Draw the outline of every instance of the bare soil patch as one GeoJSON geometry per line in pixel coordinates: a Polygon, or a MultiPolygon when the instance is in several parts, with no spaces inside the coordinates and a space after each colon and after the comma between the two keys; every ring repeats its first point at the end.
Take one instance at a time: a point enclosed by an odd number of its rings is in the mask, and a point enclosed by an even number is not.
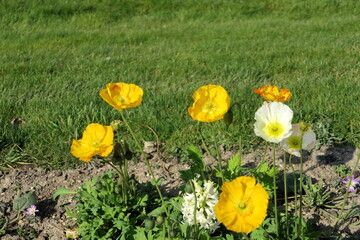
{"type": "MultiPolygon", "coordinates": [[[[31,228],[35,230],[37,235],[35,239],[44,240],[48,239],[57,240],[65,239],[65,229],[73,224],[73,220],[66,217],[66,208],[72,208],[77,204],[71,195],[58,198],[56,202],[51,200],[54,193],[59,187],[63,186],[68,189],[76,190],[90,178],[104,174],[112,168],[98,161],[93,161],[75,169],[60,171],[50,171],[39,168],[34,168],[28,165],[21,168],[4,172],[0,172],[0,202],[7,208],[5,215],[11,219],[15,217],[15,213],[11,209],[13,199],[27,191],[35,191],[38,198],[38,202],[37,207],[39,210],[36,221],[30,222],[24,213],[16,223],[11,226],[10,232],[0,238],[5,240],[26,239],[30,238],[19,237],[16,230],[19,226],[25,229],[31,228]]],[[[322,180],[325,184],[330,184],[334,182],[339,182],[342,180],[334,170],[332,166],[345,164],[352,168],[355,164],[359,150],[351,146],[334,146],[330,147],[324,147],[305,156],[304,163],[304,174],[311,177],[316,181],[322,180]]],[[[156,154],[150,156],[155,176],[164,178],[162,189],[170,195],[175,195],[179,193],[177,186],[182,183],[179,174],[179,170],[188,169],[188,165],[180,164],[177,158],[168,160],[160,159],[156,154]]],[[[137,165],[131,164],[129,167],[129,173],[134,175],[139,182],[145,182],[150,180],[150,175],[144,162],[140,161],[137,165]]],[[[243,163],[248,166],[255,167],[260,161],[262,153],[256,152],[243,155],[243,163]]],[[[335,223],[334,219],[324,214],[320,214],[319,226],[322,231],[330,231],[335,223]]],[[[355,227],[348,227],[340,229],[342,236],[352,239],[360,239],[360,226],[355,227]]],[[[357,192],[350,193],[350,199],[358,205],[360,204],[360,197],[357,189],[357,192]]],[[[278,148],[277,157],[277,164],[283,169],[282,151],[278,148]]],[[[222,156],[225,163],[235,153],[230,151],[223,151],[222,156]]],[[[314,212],[309,211],[306,217],[311,218],[316,217],[314,212]]],[[[295,168],[299,169],[299,159],[294,158],[295,168]]],[[[267,153],[266,161],[271,161],[271,154],[267,153]]],[[[205,162],[211,163],[211,159],[205,155],[205,162]]],[[[359,177],[360,173],[357,168],[355,177],[359,177]]],[[[288,172],[292,172],[289,167],[288,172]]]]}

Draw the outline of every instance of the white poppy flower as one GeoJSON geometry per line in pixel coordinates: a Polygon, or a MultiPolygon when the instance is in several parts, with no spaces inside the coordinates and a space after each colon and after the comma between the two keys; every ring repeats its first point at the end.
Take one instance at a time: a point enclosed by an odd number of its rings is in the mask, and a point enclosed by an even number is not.
{"type": "Polygon", "coordinates": [[[302,132],[300,124],[293,124],[292,127],[292,134],[287,138],[282,141],[281,141],[280,145],[284,148],[284,150],[290,154],[300,157],[300,150],[302,149],[308,151],[312,150],[315,146],[316,142],[316,137],[315,133],[311,130],[309,129],[304,132],[302,132]],[[301,138],[302,135],[302,139],[301,138]],[[301,142],[302,141],[302,145],[301,142]],[[300,146],[301,143],[301,147],[300,146]]]}
{"type": "Polygon", "coordinates": [[[284,139],[289,137],[292,133],[291,130],[292,126],[291,123],[293,116],[293,111],[286,105],[280,102],[270,102],[272,103],[265,104],[256,111],[255,116],[254,132],[258,136],[269,142],[279,143],[284,139]]]}

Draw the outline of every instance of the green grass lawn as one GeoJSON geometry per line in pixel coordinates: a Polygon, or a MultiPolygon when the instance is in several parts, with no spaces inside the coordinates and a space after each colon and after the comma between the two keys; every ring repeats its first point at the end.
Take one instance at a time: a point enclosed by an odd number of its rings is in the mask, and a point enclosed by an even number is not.
{"type": "MultiPolygon", "coordinates": [[[[360,81],[359,76],[360,30],[360,4],[358,0],[314,0],[300,1],[272,0],[244,1],[206,0],[190,1],[186,0],[80,1],[0,1],[1,28],[0,57],[0,94],[0,166],[16,161],[29,162],[50,168],[72,167],[79,162],[69,152],[71,141],[80,138],[83,131],[89,123],[96,122],[107,125],[112,121],[119,118],[119,113],[100,98],[99,92],[108,82],[124,82],[137,84],[144,89],[145,94],[142,106],[126,110],[128,118],[138,135],[146,141],[155,141],[154,137],[144,124],[154,129],[164,143],[168,154],[184,156],[183,151],[189,143],[198,144],[200,139],[195,131],[197,124],[187,113],[187,109],[192,103],[191,94],[202,85],[211,84],[222,85],[230,94],[232,103],[239,102],[241,107],[234,109],[235,118],[232,126],[226,128],[221,121],[214,124],[222,133],[218,141],[228,147],[234,145],[241,136],[246,147],[252,147],[261,140],[253,134],[254,113],[264,100],[253,93],[253,89],[269,84],[292,90],[293,97],[287,104],[294,110],[294,122],[305,121],[312,123],[321,143],[344,142],[355,144],[359,142],[360,132],[360,81]],[[20,117],[28,123],[16,129],[10,124],[11,120],[20,117]]],[[[206,124],[200,124],[205,136],[211,138],[211,128],[206,124]]],[[[124,138],[129,138],[125,131],[124,138]]]]}

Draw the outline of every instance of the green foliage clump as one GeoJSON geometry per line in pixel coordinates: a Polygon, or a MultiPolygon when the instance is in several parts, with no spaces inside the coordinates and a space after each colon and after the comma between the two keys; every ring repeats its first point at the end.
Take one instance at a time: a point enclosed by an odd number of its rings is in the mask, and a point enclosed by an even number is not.
{"type": "Polygon", "coordinates": [[[99,179],[96,177],[91,180],[86,182],[84,186],[77,192],[78,196],[76,199],[80,202],[79,203],[74,211],[69,212],[69,216],[76,218],[76,223],[80,225],[77,230],[83,237],[85,239],[116,239],[121,235],[123,239],[132,239],[137,229],[133,226],[140,225],[144,221],[149,210],[146,208],[149,197],[144,188],[138,188],[136,194],[130,194],[128,199],[124,199],[121,193],[121,185],[114,178],[114,174],[110,172],[110,173],[104,175],[99,179]]]}

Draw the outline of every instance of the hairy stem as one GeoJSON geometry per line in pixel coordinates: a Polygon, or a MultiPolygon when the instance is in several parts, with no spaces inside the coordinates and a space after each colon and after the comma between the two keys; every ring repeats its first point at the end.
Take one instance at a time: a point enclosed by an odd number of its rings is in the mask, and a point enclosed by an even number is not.
{"type": "MultiPolygon", "coordinates": [[[[221,180],[219,184],[220,185],[222,185],[225,181],[225,180],[222,169],[222,159],[217,139],[217,134],[215,134],[215,145],[217,156],[218,167],[218,171],[219,171],[221,176],[221,180]]],[[[212,123],[213,132],[216,132],[214,125],[212,123]]]]}
{"type": "Polygon", "coordinates": [[[140,151],[145,162],[148,168],[150,174],[160,198],[162,205],[163,206],[167,216],[169,218],[170,215],[166,205],[165,204],[163,196],[159,187],[157,179],[156,179],[149,161],[146,156],[137,138],[132,130],[123,113],[120,110],[120,112],[122,119],[127,127],[134,140],[136,145],[140,151]]]}
{"type": "Polygon", "coordinates": [[[285,205],[285,216],[286,232],[286,238],[288,238],[289,234],[288,217],[288,206],[287,189],[287,179],[286,160],[286,152],[284,152],[284,172],[283,170],[284,178],[284,189],[285,205]]]}
{"type": "MultiPolygon", "coordinates": [[[[277,203],[277,191],[276,178],[276,174],[273,174],[273,182],[274,204],[275,221],[276,225],[276,236],[279,237],[279,225],[278,220],[277,203]]],[[[276,162],[275,153],[276,145],[274,142],[273,147],[272,157],[273,159],[273,168],[277,167],[276,166],[276,162]]]]}
{"type": "MultiPolygon", "coordinates": [[[[299,219],[300,224],[298,226],[299,232],[299,237],[302,238],[302,220],[303,222],[302,213],[302,198],[303,180],[303,152],[301,148],[300,149],[300,176],[299,191],[300,196],[299,197],[299,219]]],[[[301,147],[302,145],[302,140],[303,136],[301,136],[300,145],[301,147]]]]}

